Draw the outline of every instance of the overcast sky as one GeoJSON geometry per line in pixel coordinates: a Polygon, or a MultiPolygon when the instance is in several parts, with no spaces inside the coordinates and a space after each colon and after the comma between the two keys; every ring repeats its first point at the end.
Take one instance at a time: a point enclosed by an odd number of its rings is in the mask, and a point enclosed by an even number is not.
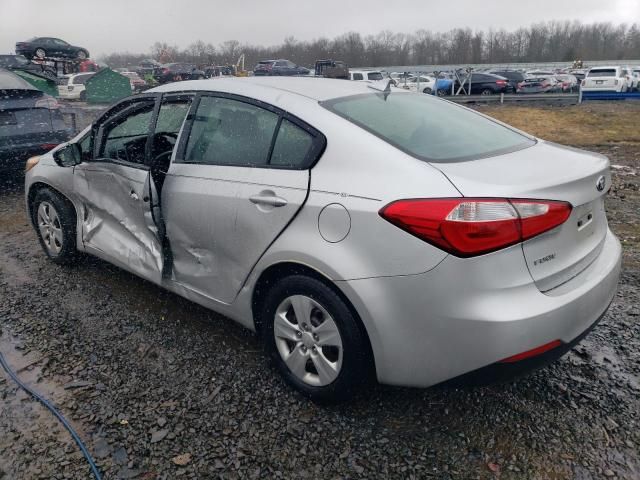
{"type": "Polygon", "coordinates": [[[442,32],[457,27],[469,27],[473,29],[504,28],[508,30],[546,20],[610,21],[616,23],[638,21],[640,17],[640,0],[535,0],[531,1],[503,0],[449,0],[445,1],[407,0],[142,0],[0,0],[0,53],[12,53],[16,42],[36,36],[54,36],[88,49],[93,57],[118,51],[147,52],[156,40],[183,47],[198,39],[217,45],[226,40],[234,39],[244,43],[271,45],[281,43],[285,37],[291,35],[300,40],[308,40],[324,36],[330,38],[349,31],[357,31],[365,35],[385,30],[410,33],[422,28],[442,32]]]}

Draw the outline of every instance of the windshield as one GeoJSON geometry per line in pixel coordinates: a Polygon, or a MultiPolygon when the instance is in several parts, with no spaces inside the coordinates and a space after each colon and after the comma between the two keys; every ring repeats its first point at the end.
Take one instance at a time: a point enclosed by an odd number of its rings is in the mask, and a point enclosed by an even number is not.
{"type": "Polygon", "coordinates": [[[467,160],[521,149],[533,145],[534,141],[481,115],[460,106],[424,95],[418,96],[400,92],[387,95],[374,93],[338,98],[320,103],[327,109],[365,129],[398,148],[418,158],[434,162],[453,162],[467,160]]]}

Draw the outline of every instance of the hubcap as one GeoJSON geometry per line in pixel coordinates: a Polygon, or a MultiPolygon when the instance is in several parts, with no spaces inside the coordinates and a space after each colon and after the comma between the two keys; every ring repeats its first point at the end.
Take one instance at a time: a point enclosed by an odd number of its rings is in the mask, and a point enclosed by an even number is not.
{"type": "Polygon", "coordinates": [[[337,325],[329,313],[317,301],[302,295],[295,295],[285,299],[277,308],[274,321],[274,335],[277,349],[282,359],[296,377],[306,383],[313,386],[324,386],[333,382],[339,375],[342,363],[343,353],[342,341],[337,325]]]}
{"type": "Polygon", "coordinates": [[[51,203],[45,201],[40,203],[37,213],[37,222],[39,231],[45,245],[50,254],[57,255],[59,254],[63,247],[63,239],[61,223],[57,212],[51,203]]]}
{"type": "Polygon", "coordinates": [[[38,58],[44,58],[45,56],[45,51],[43,49],[39,48],[40,49],[37,49],[35,53],[38,58]]]}

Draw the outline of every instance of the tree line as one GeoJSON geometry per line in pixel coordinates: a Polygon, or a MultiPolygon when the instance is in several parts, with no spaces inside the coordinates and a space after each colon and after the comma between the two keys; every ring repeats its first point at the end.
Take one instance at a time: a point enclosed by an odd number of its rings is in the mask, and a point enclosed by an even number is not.
{"type": "Polygon", "coordinates": [[[113,68],[131,66],[150,57],[163,63],[174,62],[187,62],[202,65],[220,65],[235,64],[241,54],[245,54],[246,69],[251,69],[259,60],[285,58],[302,65],[312,66],[317,59],[330,58],[344,61],[352,67],[406,65],[422,65],[549,62],[582,60],[620,60],[640,58],[640,25],[601,23],[584,24],[576,21],[551,21],[509,31],[502,29],[491,29],[484,31],[475,31],[470,28],[457,28],[444,32],[421,30],[411,33],[398,33],[385,30],[375,35],[364,36],[357,32],[349,32],[332,39],[322,37],[309,41],[300,41],[292,37],[285,38],[282,44],[269,47],[245,44],[235,40],[226,41],[217,46],[198,40],[183,49],[165,42],[156,42],[147,54],[115,53],[105,56],[101,60],[113,68]]]}

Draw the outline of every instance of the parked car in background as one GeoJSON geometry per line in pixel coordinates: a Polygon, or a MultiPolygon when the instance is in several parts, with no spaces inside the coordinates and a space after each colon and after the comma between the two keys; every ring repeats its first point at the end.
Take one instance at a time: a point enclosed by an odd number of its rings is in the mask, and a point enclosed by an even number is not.
{"type": "Polygon", "coordinates": [[[0,67],[9,70],[18,70],[46,77],[54,80],[57,78],[55,69],[46,65],[32,62],[22,55],[0,55],[0,67]]]}
{"type": "Polygon", "coordinates": [[[627,92],[630,88],[626,70],[619,66],[599,66],[590,69],[582,83],[582,90],[588,92],[617,92],[615,93],[627,92]]]}
{"type": "Polygon", "coordinates": [[[290,76],[309,75],[310,70],[285,59],[279,59],[277,60],[267,60],[259,61],[257,65],[254,68],[254,75],[259,76],[290,76]]]}
{"type": "Polygon", "coordinates": [[[144,90],[147,86],[147,82],[139,76],[136,72],[126,71],[120,71],[121,75],[126,76],[130,81],[132,91],[137,92],[144,90]]]}
{"type": "Polygon", "coordinates": [[[636,91],[640,89],[640,66],[633,66],[635,67],[631,67],[631,71],[638,82],[636,85],[636,91]]]}
{"type": "Polygon", "coordinates": [[[579,87],[579,83],[577,79],[574,75],[568,74],[557,74],[553,76],[560,84],[563,92],[572,92],[577,91],[579,87]]]}
{"type": "Polygon", "coordinates": [[[532,76],[525,79],[518,84],[517,93],[527,94],[540,93],[561,93],[563,89],[562,84],[556,77],[552,75],[546,76],[532,76]]]}
{"type": "Polygon", "coordinates": [[[24,80],[8,70],[0,69],[0,172],[23,170],[27,158],[47,152],[59,144],[68,140],[71,132],[66,126],[59,110],[59,104],[54,98],[40,91],[24,80]]]}
{"type": "Polygon", "coordinates": [[[58,82],[58,94],[61,99],[70,100],[79,100],[83,101],[86,99],[85,82],[95,73],[91,72],[84,73],[68,75],[60,78],[58,82]]]}
{"type": "Polygon", "coordinates": [[[162,84],[166,83],[189,80],[197,80],[205,78],[205,72],[201,70],[194,64],[180,63],[169,63],[156,68],[154,71],[154,77],[158,83],[162,84]]]}
{"type": "Polygon", "coordinates": [[[381,71],[357,70],[349,70],[349,79],[355,81],[379,81],[384,79],[384,75],[381,71]]]}
{"type": "Polygon", "coordinates": [[[160,63],[152,59],[145,59],[139,63],[138,67],[134,69],[140,76],[142,78],[148,75],[153,75],[155,70],[161,67],[160,63]]]}
{"type": "MultiPolygon", "coordinates": [[[[249,77],[241,79],[217,79],[165,85],[118,103],[70,142],[31,162],[24,182],[27,213],[44,253],[54,263],[71,263],[80,249],[237,321],[257,332],[270,359],[289,384],[317,402],[347,399],[372,380],[395,385],[427,387],[467,373],[502,380],[557,359],[568,352],[601,320],[615,296],[621,265],[621,244],[608,227],[604,202],[612,181],[607,157],[539,140],[456,104],[395,89],[390,94],[370,89],[370,84],[323,79],[249,77]]],[[[254,365],[238,364],[239,376],[254,365]]]]}
{"type": "Polygon", "coordinates": [[[315,76],[327,78],[349,79],[349,70],[348,66],[345,62],[328,59],[316,60],[314,72],[315,76]]]}
{"type": "Polygon", "coordinates": [[[524,80],[527,76],[526,74],[520,71],[510,70],[492,70],[487,73],[489,73],[506,78],[509,84],[515,93],[516,89],[517,91],[518,84],[524,80]]]}
{"type": "Polygon", "coordinates": [[[569,69],[568,73],[574,76],[577,80],[579,84],[580,84],[585,77],[587,72],[588,72],[588,69],[569,69]]]}
{"type": "Polygon", "coordinates": [[[542,77],[551,76],[555,74],[555,72],[548,70],[539,69],[535,69],[526,72],[526,75],[534,77],[542,77]]]}
{"type": "MultiPolygon", "coordinates": [[[[506,78],[504,77],[487,73],[479,73],[473,72],[471,78],[471,94],[490,95],[504,93],[512,93],[513,89],[506,78]]],[[[463,84],[464,89],[468,94],[469,86],[469,81],[468,79],[463,84]]],[[[456,93],[461,85],[456,78],[454,86],[456,93]]]]}
{"type": "Polygon", "coordinates": [[[89,54],[88,50],[82,47],[72,45],[60,39],[51,37],[35,37],[23,42],[17,42],[15,46],[16,54],[23,55],[28,58],[36,57],[40,59],[47,58],[75,58],[83,60],[89,58],[89,54]]]}
{"type": "Polygon", "coordinates": [[[452,80],[439,78],[436,82],[435,76],[427,75],[423,75],[419,76],[412,76],[398,84],[399,87],[415,92],[419,91],[426,94],[432,94],[436,88],[437,84],[437,94],[440,96],[451,94],[451,86],[454,82],[452,80]]]}

